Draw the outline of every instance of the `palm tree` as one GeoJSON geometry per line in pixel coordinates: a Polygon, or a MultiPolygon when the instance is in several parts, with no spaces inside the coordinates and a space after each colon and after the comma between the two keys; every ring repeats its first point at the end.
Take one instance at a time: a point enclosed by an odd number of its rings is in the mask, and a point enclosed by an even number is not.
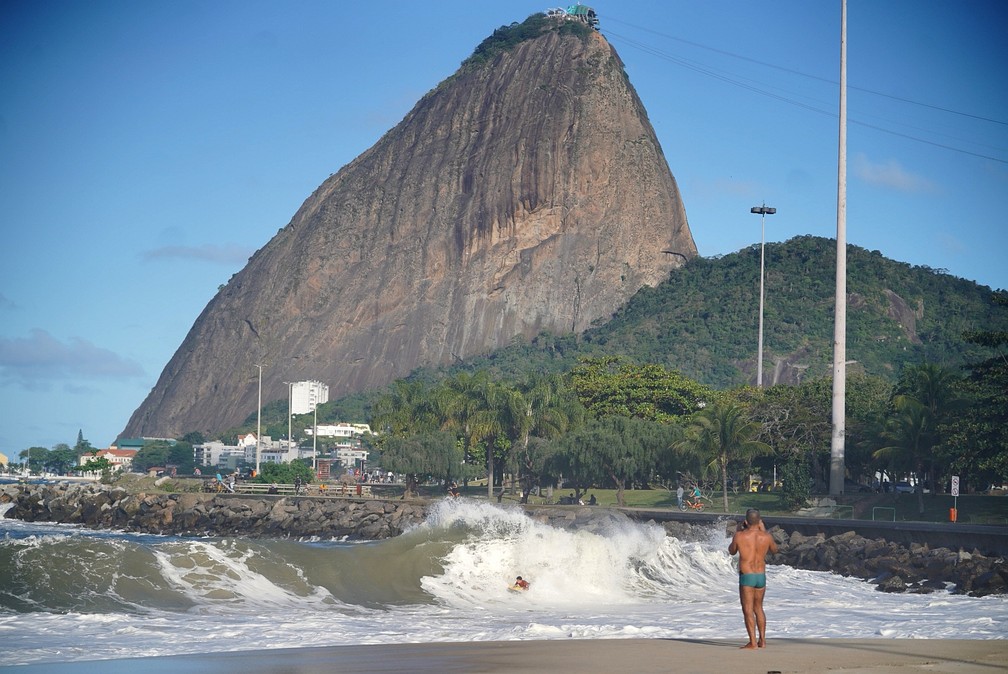
{"type": "Polygon", "coordinates": [[[925,463],[931,459],[936,439],[934,417],[926,406],[912,396],[900,395],[894,397],[893,402],[895,413],[887,422],[883,436],[889,444],[873,452],[873,458],[886,461],[888,465],[912,469],[917,477],[915,488],[918,499],[919,515],[924,513],[923,493],[921,480],[925,473],[925,463]]]}
{"type": "Polygon", "coordinates": [[[916,478],[915,491],[918,496],[919,513],[923,513],[923,482],[930,471],[932,484],[937,482],[934,475],[936,454],[943,443],[942,426],[967,403],[958,393],[959,376],[953,371],[932,363],[924,363],[906,368],[896,389],[901,392],[892,399],[894,415],[887,420],[882,436],[885,446],[873,453],[873,457],[887,461],[891,464],[901,465],[914,472],[916,478]]]}
{"type": "Polygon", "coordinates": [[[381,432],[399,436],[414,434],[428,429],[431,424],[431,417],[428,402],[430,398],[430,391],[424,383],[418,381],[412,382],[402,380],[395,382],[391,392],[383,396],[375,403],[374,416],[375,427],[381,432]]]}
{"type": "Polygon", "coordinates": [[[730,462],[741,460],[748,460],[755,456],[772,452],[770,446],[755,439],[761,430],[760,424],[749,419],[745,408],[733,403],[716,402],[693,416],[687,428],[685,439],[679,443],[679,448],[698,457],[710,467],[719,469],[722,488],[724,512],[728,512],[727,484],[727,469],[730,462]]]}
{"type": "Polygon", "coordinates": [[[580,422],[583,417],[584,409],[564,386],[562,378],[554,376],[549,377],[537,376],[527,381],[521,392],[525,407],[524,421],[521,425],[521,438],[515,453],[518,473],[522,488],[521,503],[527,503],[535,478],[533,467],[537,462],[530,451],[530,437],[536,437],[546,440],[558,437],[580,422]]]}
{"type": "Polygon", "coordinates": [[[496,456],[499,450],[507,449],[521,437],[524,420],[525,403],[516,390],[492,380],[484,370],[474,374],[462,373],[444,382],[448,390],[446,405],[450,413],[450,423],[465,440],[470,454],[480,447],[485,450],[488,480],[488,498],[493,496],[493,492],[496,456]]]}

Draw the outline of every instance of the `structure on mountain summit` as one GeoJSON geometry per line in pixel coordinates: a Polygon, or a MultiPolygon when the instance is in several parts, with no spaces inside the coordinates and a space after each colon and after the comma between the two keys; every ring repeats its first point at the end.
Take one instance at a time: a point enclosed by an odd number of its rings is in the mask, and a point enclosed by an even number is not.
{"type": "Polygon", "coordinates": [[[565,8],[551,8],[546,11],[546,15],[550,17],[581,21],[598,31],[598,20],[595,10],[590,7],[577,3],[565,8]]]}

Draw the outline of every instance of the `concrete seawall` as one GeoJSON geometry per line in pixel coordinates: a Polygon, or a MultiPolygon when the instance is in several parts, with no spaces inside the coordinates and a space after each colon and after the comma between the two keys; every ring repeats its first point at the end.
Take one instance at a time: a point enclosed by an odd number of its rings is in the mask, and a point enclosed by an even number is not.
{"type": "MultiPolygon", "coordinates": [[[[881,539],[906,546],[913,544],[947,548],[951,550],[976,551],[984,555],[1008,558],[1008,526],[913,522],[893,522],[820,518],[767,516],[766,520],[768,527],[778,526],[787,533],[798,532],[806,536],[824,534],[827,538],[852,531],[861,536],[872,539],[881,539]]],[[[631,508],[622,508],[623,512],[633,519],[641,521],[652,520],[659,522],[715,523],[726,520],[742,520],[744,514],[687,513],[671,510],[631,508]]]]}

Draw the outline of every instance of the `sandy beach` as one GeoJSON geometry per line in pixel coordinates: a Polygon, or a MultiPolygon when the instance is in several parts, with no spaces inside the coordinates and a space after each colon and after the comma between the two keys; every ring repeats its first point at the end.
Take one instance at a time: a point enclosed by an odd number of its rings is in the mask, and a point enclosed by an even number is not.
{"type": "Polygon", "coordinates": [[[630,639],[626,640],[570,640],[403,644],[250,651],[18,666],[6,671],[81,674],[97,671],[113,674],[141,671],[145,674],[190,674],[234,672],[245,674],[319,674],[335,672],[409,672],[492,673],[575,672],[582,674],[621,672],[648,673],[655,672],[756,674],[834,672],[853,674],[916,672],[940,672],[950,674],[985,674],[1008,671],[1008,640],[783,639],[770,642],[764,651],[739,650],[739,640],[630,639]]]}

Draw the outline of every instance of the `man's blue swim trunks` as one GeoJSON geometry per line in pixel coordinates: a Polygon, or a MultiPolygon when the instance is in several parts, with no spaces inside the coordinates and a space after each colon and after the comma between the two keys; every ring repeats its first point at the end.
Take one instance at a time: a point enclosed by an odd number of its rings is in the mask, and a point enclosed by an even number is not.
{"type": "Polygon", "coordinates": [[[766,578],[765,573],[739,573],[739,585],[761,589],[766,587],[766,578]]]}

